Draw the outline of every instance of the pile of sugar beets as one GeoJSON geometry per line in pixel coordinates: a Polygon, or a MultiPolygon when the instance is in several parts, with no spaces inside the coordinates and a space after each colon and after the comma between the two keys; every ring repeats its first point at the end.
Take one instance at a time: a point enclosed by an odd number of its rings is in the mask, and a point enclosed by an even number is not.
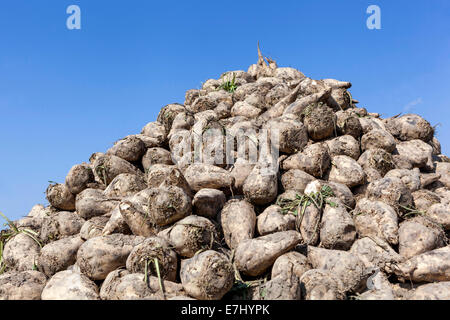
{"type": "Polygon", "coordinates": [[[431,124],[416,114],[399,115],[386,119],[357,106],[349,91],[351,83],[332,79],[312,80],[293,68],[280,68],[273,60],[263,57],[258,47],[259,60],[246,71],[225,72],[219,79],[206,80],[201,89],[187,91],[184,104],[170,104],[161,109],[157,121],[146,124],[141,133],[123,138],[104,153],[93,153],[89,163],[73,165],[63,184],[50,184],[46,193],[50,206],[35,205],[27,216],[17,221],[8,221],[1,235],[0,299],[102,299],[113,300],[136,299],[251,299],[255,300],[430,299],[450,299],[450,159],[443,155],[431,124]],[[234,141],[226,160],[217,150],[231,136],[234,141]],[[261,142],[262,132],[278,132],[271,141],[261,142]],[[247,157],[253,149],[259,155],[256,162],[247,157]],[[191,146],[193,140],[200,141],[200,149],[191,146]],[[279,150],[276,158],[269,156],[274,149],[279,150]]]}

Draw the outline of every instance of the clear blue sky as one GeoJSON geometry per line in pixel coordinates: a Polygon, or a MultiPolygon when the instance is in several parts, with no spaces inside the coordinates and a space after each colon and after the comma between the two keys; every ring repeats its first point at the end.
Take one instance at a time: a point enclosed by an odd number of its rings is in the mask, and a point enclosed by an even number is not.
{"type": "Polygon", "coordinates": [[[183,103],[185,90],[199,87],[205,79],[218,77],[223,71],[243,69],[256,62],[256,42],[260,41],[264,54],[276,59],[279,65],[297,68],[312,78],[335,78],[353,82],[352,95],[368,110],[390,116],[406,111],[418,113],[435,125],[439,123],[438,136],[446,154],[450,154],[450,20],[450,0],[414,1],[410,0],[334,1],[317,0],[267,1],[129,1],[1,0],[0,9],[0,211],[15,219],[26,214],[35,203],[46,203],[44,192],[49,180],[62,182],[72,165],[86,161],[93,152],[103,152],[117,140],[129,134],[138,133],[147,122],[154,121],[159,110],[166,104],[176,102],[183,103]],[[66,9],[71,3],[81,7],[82,30],[67,30],[66,25],[66,9]],[[368,30],[366,26],[366,9],[371,3],[381,7],[382,30],[368,30]]]}

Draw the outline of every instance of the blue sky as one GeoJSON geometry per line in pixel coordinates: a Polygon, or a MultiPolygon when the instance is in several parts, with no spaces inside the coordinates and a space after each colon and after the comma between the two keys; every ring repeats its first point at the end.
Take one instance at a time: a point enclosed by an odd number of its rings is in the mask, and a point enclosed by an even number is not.
{"type": "Polygon", "coordinates": [[[105,151],[117,140],[129,134],[138,133],[147,122],[154,121],[160,108],[169,103],[183,103],[185,90],[199,87],[207,78],[216,78],[226,70],[245,70],[256,61],[256,44],[259,39],[264,54],[277,60],[279,65],[295,67],[314,79],[335,78],[353,82],[352,94],[370,111],[390,116],[406,111],[420,114],[434,125],[440,124],[437,132],[445,154],[450,154],[450,58],[450,4],[449,0],[409,1],[352,0],[344,1],[309,0],[275,1],[124,1],[2,0],[0,6],[0,210],[14,219],[27,214],[35,203],[46,203],[44,192],[49,180],[62,182],[72,165],[86,161],[92,153],[105,151]],[[366,8],[373,3],[381,8],[382,30],[369,30],[366,26],[366,8]],[[66,25],[66,8],[73,3],[81,8],[81,30],[67,30],[66,25]]]}

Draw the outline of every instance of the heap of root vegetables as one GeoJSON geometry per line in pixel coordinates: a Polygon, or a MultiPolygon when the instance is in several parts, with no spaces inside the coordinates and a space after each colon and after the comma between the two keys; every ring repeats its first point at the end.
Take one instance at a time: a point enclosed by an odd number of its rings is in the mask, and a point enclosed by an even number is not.
{"type": "Polygon", "coordinates": [[[259,60],[246,71],[225,72],[217,79],[208,79],[201,88],[187,91],[184,104],[170,104],[162,108],[156,121],[147,123],[141,133],[120,139],[104,153],[93,153],[88,162],[71,167],[64,184],[51,184],[47,190],[48,206],[36,205],[26,217],[16,221],[8,221],[0,240],[0,299],[253,299],[257,300],[370,299],[450,299],[450,248],[447,241],[450,224],[450,159],[441,154],[440,145],[429,122],[414,113],[385,119],[360,107],[349,91],[351,83],[332,79],[312,80],[293,68],[278,67],[275,61],[265,58],[258,49],[259,60]],[[272,137],[271,148],[262,148],[261,132],[272,137]],[[223,158],[218,150],[231,138],[231,149],[223,158]],[[256,151],[258,161],[253,161],[247,156],[256,151]],[[275,159],[268,153],[278,151],[275,159]]]}

